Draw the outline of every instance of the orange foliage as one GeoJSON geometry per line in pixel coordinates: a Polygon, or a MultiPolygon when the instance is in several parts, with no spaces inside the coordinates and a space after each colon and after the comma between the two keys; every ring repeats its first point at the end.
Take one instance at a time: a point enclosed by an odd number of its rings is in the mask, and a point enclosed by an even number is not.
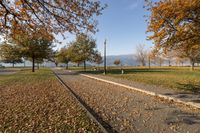
{"type": "Polygon", "coordinates": [[[191,60],[193,60],[198,56],[200,55],[200,42],[200,1],[198,0],[162,0],[158,2],[152,2],[148,0],[146,0],[147,2],[147,6],[146,4],[147,9],[151,11],[151,15],[149,16],[148,27],[147,33],[148,31],[150,34],[148,38],[149,39],[154,41],[156,51],[162,50],[163,51],[169,51],[174,50],[187,57],[191,60]]]}
{"type": "MultiPolygon", "coordinates": [[[[1,34],[10,32],[10,29],[18,24],[17,26],[22,26],[26,25],[30,32],[36,27],[43,27],[48,31],[56,33],[71,32],[78,32],[86,30],[92,32],[96,32],[96,22],[93,18],[96,16],[100,15],[102,11],[105,7],[97,0],[94,1],[90,0],[72,0],[74,1],[68,0],[0,0],[0,30],[1,34]]],[[[24,28],[23,26],[19,28],[24,28]]]]}

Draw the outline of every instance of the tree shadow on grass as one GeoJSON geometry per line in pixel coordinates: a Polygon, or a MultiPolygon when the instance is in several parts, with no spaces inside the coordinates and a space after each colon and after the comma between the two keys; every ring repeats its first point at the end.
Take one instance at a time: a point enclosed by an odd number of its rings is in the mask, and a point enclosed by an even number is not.
{"type": "Polygon", "coordinates": [[[102,70],[98,70],[96,71],[92,70],[94,71],[88,70],[90,71],[79,71],[80,73],[89,74],[103,74],[105,72],[102,70]]]}
{"type": "Polygon", "coordinates": [[[191,102],[200,103],[200,100],[191,100],[193,101],[191,102]]]}
{"type": "Polygon", "coordinates": [[[173,124],[188,124],[186,125],[200,124],[200,115],[195,114],[191,113],[189,113],[181,111],[176,110],[174,111],[168,115],[168,119],[167,117],[165,121],[168,125],[173,124]]]}
{"type": "Polygon", "coordinates": [[[56,72],[57,75],[64,75],[62,76],[67,75],[72,75],[70,76],[74,75],[78,75],[80,73],[74,72],[56,72]]]}
{"type": "Polygon", "coordinates": [[[191,83],[184,84],[180,83],[177,83],[177,88],[183,90],[189,91],[195,93],[200,93],[200,85],[198,85],[191,83]]]}
{"type": "MultiPolygon", "coordinates": [[[[153,69],[144,68],[142,69],[122,69],[124,70],[124,74],[128,74],[141,73],[164,73],[171,72],[169,70],[165,70],[153,69]]],[[[114,69],[112,70],[108,70],[108,73],[114,74],[118,74],[121,73],[121,69],[114,69]]]]}
{"type": "Polygon", "coordinates": [[[149,69],[145,68],[147,69],[130,69],[124,70],[128,73],[138,73],[142,72],[143,74],[143,72],[154,73],[161,73],[165,72],[163,73],[170,72],[169,70],[153,69],[149,69]]]}
{"type": "MultiPolygon", "coordinates": [[[[168,70],[163,70],[149,69],[124,69],[123,68],[124,74],[128,74],[141,73],[166,73],[171,71],[168,70]]],[[[122,69],[107,69],[107,73],[110,74],[121,74],[121,71],[122,69]]],[[[96,71],[92,70],[94,71],[89,70],[91,71],[85,71],[87,72],[81,71],[79,72],[83,73],[96,74],[102,74],[105,72],[102,70],[98,70],[96,71]]]]}

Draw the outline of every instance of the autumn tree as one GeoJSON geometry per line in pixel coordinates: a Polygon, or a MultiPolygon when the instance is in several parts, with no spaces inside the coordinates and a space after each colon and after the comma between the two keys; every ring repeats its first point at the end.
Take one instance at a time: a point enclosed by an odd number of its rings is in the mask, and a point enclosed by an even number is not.
{"type": "Polygon", "coordinates": [[[151,68],[151,64],[154,63],[156,62],[154,62],[155,56],[155,55],[153,51],[151,50],[150,49],[147,53],[148,63],[149,70],[151,68]]]}
{"type": "Polygon", "coordinates": [[[13,44],[10,44],[6,42],[3,42],[0,46],[0,51],[1,61],[5,63],[12,63],[13,66],[13,68],[16,63],[21,63],[23,62],[22,57],[20,52],[19,47],[13,44]]]}
{"type": "Polygon", "coordinates": [[[5,34],[9,33],[12,27],[16,27],[20,29],[23,28],[24,23],[30,31],[28,32],[35,32],[35,27],[43,27],[49,32],[57,34],[58,33],[62,33],[66,32],[75,33],[82,31],[96,32],[97,30],[96,26],[97,24],[95,17],[101,15],[102,11],[107,5],[102,5],[100,1],[96,0],[95,1],[89,0],[33,0],[0,0],[0,32],[5,34]]]}
{"type": "Polygon", "coordinates": [[[196,64],[197,62],[199,65],[200,61],[200,55],[199,55],[196,60],[196,64]]]}
{"type": "MultiPolygon", "coordinates": [[[[43,59],[46,58],[51,46],[47,45],[47,41],[51,42],[53,40],[49,39],[49,33],[54,35],[60,33],[64,36],[63,32],[78,33],[85,32],[90,32],[95,33],[97,30],[97,22],[95,18],[101,14],[106,5],[102,5],[100,1],[96,0],[97,1],[88,0],[80,1],[46,0],[11,0],[13,1],[5,0],[0,0],[0,31],[2,36],[3,34],[6,38],[8,37],[15,41],[16,44],[23,44],[22,49],[24,56],[32,58],[33,65],[32,70],[34,71],[35,58],[37,54],[37,59],[39,56],[43,59]],[[43,43],[44,44],[43,49],[43,54],[36,52],[36,48],[43,43]],[[33,50],[34,51],[30,51],[33,46],[34,46],[33,50]],[[35,44],[38,43],[35,46],[33,44],[35,44]]],[[[37,50],[42,51],[41,47],[37,50]]]]}
{"type": "MultiPolygon", "coordinates": [[[[161,67],[163,64],[165,60],[164,59],[162,55],[157,55],[155,61],[156,59],[156,63],[161,67]]],[[[168,63],[169,63],[169,62],[168,61],[168,63]]]]}
{"type": "Polygon", "coordinates": [[[45,61],[43,57],[41,58],[38,57],[35,61],[35,64],[37,64],[37,69],[39,69],[40,65],[41,64],[45,61]]]}
{"type": "Polygon", "coordinates": [[[52,43],[48,40],[43,39],[45,38],[41,38],[39,39],[31,40],[26,43],[25,44],[21,46],[23,55],[28,58],[32,61],[32,72],[34,72],[35,62],[35,61],[39,63],[40,62],[41,62],[45,59],[49,59],[49,54],[51,54],[52,50],[52,43]]]}
{"type": "Polygon", "coordinates": [[[168,62],[168,66],[172,66],[172,62],[175,56],[175,54],[173,50],[171,51],[169,51],[162,54],[162,57],[168,62]]]}
{"type": "Polygon", "coordinates": [[[147,55],[147,51],[145,49],[144,45],[140,44],[139,45],[138,44],[136,48],[136,52],[135,56],[138,62],[141,63],[142,66],[146,66],[147,55]]]}
{"type": "Polygon", "coordinates": [[[187,59],[183,57],[177,57],[179,56],[175,57],[176,63],[176,64],[180,66],[180,63],[182,67],[184,63],[187,59]]]}
{"type": "MultiPolygon", "coordinates": [[[[53,42],[54,39],[53,34],[49,33],[46,32],[46,29],[42,28],[37,28],[35,32],[31,32],[31,34],[30,35],[29,30],[26,29],[26,25],[24,25],[23,29],[18,30],[18,34],[13,34],[14,30],[10,35],[11,40],[19,47],[23,57],[32,61],[32,72],[36,71],[35,70],[35,63],[39,61],[41,62],[42,61],[45,59],[49,59],[49,58],[53,51],[52,48],[54,47],[53,42]]],[[[15,30],[17,29],[12,29],[15,30]]]]}
{"type": "Polygon", "coordinates": [[[48,62],[49,61],[50,61],[54,63],[56,67],[57,67],[59,63],[59,59],[58,55],[59,57],[59,53],[56,49],[56,51],[52,51],[52,52],[49,56],[48,62]]]}
{"type": "Polygon", "coordinates": [[[97,53],[96,46],[96,40],[95,40],[91,37],[85,34],[79,34],[81,35],[77,35],[76,40],[70,44],[69,48],[70,58],[72,62],[75,62],[79,64],[79,63],[83,63],[84,65],[84,70],[86,70],[86,61],[88,61],[93,62],[94,60],[93,56],[97,53]]]}
{"type": "Polygon", "coordinates": [[[69,57],[70,55],[71,62],[76,63],[78,67],[79,67],[79,66],[83,61],[82,55],[81,57],[77,52],[79,52],[79,50],[77,46],[76,46],[74,42],[71,42],[68,47],[69,57]]]}
{"type": "Polygon", "coordinates": [[[155,45],[155,49],[162,51],[179,50],[181,49],[181,54],[189,59],[191,63],[191,67],[192,71],[194,68],[194,64],[196,60],[200,53],[200,34],[199,36],[200,30],[200,1],[198,0],[162,0],[158,2],[153,2],[149,0],[146,0],[147,6],[146,4],[147,9],[151,11],[151,13],[148,20],[148,29],[147,31],[152,34],[147,38],[154,41],[155,45]]]}
{"type": "Polygon", "coordinates": [[[164,62],[165,61],[163,56],[162,53],[154,53],[154,51],[151,51],[149,52],[147,58],[148,56],[148,60],[149,68],[151,67],[151,64],[153,64],[157,66],[160,66],[161,67],[164,62]]]}
{"type": "Polygon", "coordinates": [[[99,52],[96,52],[95,56],[94,54],[94,61],[98,66],[103,63],[103,59],[100,53],[99,52]]]}
{"type": "Polygon", "coordinates": [[[66,69],[68,69],[69,65],[68,65],[70,60],[69,49],[65,47],[63,47],[63,49],[62,47],[58,53],[57,58],[58,58],[58,62],[65,63],[66,65],[66,69]]]}
{"type": "Polygon", "coordinates": [[[118,59],[116,59],[113,63],[117,66],[122,62],[118,59]]]}

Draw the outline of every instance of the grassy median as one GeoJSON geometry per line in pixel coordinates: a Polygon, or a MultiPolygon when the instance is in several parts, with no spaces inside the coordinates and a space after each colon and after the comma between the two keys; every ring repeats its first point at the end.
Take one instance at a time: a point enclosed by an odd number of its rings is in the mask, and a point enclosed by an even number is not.
{"type": "Polygon", "coordinates": [[[77,103],[68,93],[61,85],[57,80],[51,71],[47,69],[42,69],[33,73],[29,70],[21,71],[11,75],[0,75],[0,132],[99,132],[97,125],[91,121],[77,103]]]}

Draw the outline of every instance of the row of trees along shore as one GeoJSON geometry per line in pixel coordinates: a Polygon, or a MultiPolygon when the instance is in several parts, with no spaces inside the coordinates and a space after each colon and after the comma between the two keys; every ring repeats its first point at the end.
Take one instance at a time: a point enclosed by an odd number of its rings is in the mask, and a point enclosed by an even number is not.
{"type": "MultiPolygon", "coordinates": [[[[102,4],[99,0],[93,1],[89,0],[83,1],[73,1],[53,0],[49,1],[43,0],[39,0],[35,1],[31,0],[12,0],[14,1],[0,0],[0,32],[3,37],[3,43],[1,44],[0,51],[1,60],[6,63],[13,63],[13,64],[22,62],[22,59],[32,61],[32,71],[35,71],[34,63],[41,63],[46,59],[53,60],[55,53],[53,50],[54,44],[58,42],[53,36],[60,34],[65,37],[65,32],[79,35],[86,32],[89,33],[96,33],[97,29],[97,22],[95,18],[100,15],[107,5],[102,4]]],[[[78,62],[82,60],[86,61],[90,59],[85,56],[80,59],[70,58],[72,61],[78,62]]],[[[75,47],[73,44],[70,48],[75,47]]]]}
{"type": "Polygon", "coordinates": [[[53,36],[48,35],[48,38],[43,38],[43,36],[39,37],[37,37],[41,35],[38,32],[36,37],[32,35],[32,39],[24,37],[23,35],[23,39],[21,38],[22,36],[17,36],[19,40],[22,40],[22,41],[13,43],[12,40],[10,42],[2,42],[4,43],[0,45],[0,50],[2,61],[6,63],[12,63],[14,68],[14,64],[18,63],[22,63],[24,59],[32,61],[32,70],[34,73],[35,69],[35,63],[39,63],[37,64],[43,63],[44,60],[54,62],[56,66],[60,63],[65,63],[66,65],[66,69],[68,69],[68,66],[69,62],[75,63],[79,66],[80,62],[84,64],[84,70],[86,70],[86,61],[93,62],[97,64],[101,64],[103,61],[102,62],[102,57],[100,53],[96,48],[96,40],[95,40],[88,35],[84,34],[77,35],[76,40],[72,42],[66,47],[61,48],[59,51],[54,51],[53,48],[54,46],[52,42],[53,36]]]}
{"type": "Polygon", "coordinates": [[[102,57],[100,53],[96,48],[96,41],[92,38],[89,36],[85,34],[81,34],[76,37],[75,41],[71,42],[68,46],[60,49],[61,50],[57,52],[55,56],[55,62],[56,66],[58,63],[66,63],[66,69],[68,69],[68,63],[71,62],[75,63],[79,66],[80,63],[83,63],[84,67],[84,70],[86,70],[86,63],[87,61],[97,63],[95,64],[100,64],[104,61],[102,61],[102,57]]]}
{"type": "MultiPolygon", "coordinates": [[[[174,51],[174,50],[166,52],[168,53],[157,52],[155,53],[154,49],[147,48],[146,45],[140,44],[136,46],[136,52],[134,56],[136,59],[136,60],[140,65],[141,66],[148,66],[150,68],[152,66],[160,66],[160,67],[164,65],[165,66],[173,66],[171,65],[178,66],[187,66],[189,65],[190,59],[185,56],[179,56],[180,53],[176,53],[179,51],[174,51]]],[[[200,64],[200,57],[197,57],[194,62],[195,63],[198,65],[200,64]]]]}

